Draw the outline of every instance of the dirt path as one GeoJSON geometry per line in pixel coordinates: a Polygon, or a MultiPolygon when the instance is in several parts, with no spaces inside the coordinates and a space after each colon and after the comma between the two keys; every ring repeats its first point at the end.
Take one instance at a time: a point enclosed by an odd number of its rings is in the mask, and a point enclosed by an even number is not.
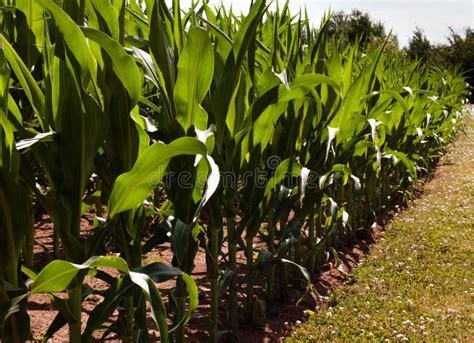
{"type": "Polygon", "coordinates": [[[457,143],[451,147],[431,181],[426,184],[423,196],[410,205],[409,210],[401,212],[388,227],[380,241],[373,248],[371,253],[360,265],[350,277],[352,285],[346,286],[329,296],[330,307],[317,313],[305,324],[295,329],[289,342],[334,340],[339,341],[437,341],[474,342],[474,119],[468,119],[467,135],[460,135],[457,143]]]}

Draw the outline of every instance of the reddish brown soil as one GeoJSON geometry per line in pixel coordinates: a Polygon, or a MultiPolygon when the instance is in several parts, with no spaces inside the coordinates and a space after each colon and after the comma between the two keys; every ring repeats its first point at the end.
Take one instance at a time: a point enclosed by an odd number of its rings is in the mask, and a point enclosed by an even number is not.
{"type": "MultiPolygon", "coordinates": [[[[350,272],[365,255],[369,253],[371,244],[381,235],[382,228],[378,226],[373,228],[370,234],[353,246],[343,248],[339,254],[339,259],[337,267],[333,259],[327,264],[321,266],[319,274],[314,276],[314,286],[318,294],[307,294],[301,299],[304,292],[300,290],[290,289],[288,298],[284,302],[277,299],[266,315],[266,322],[260,310],[255,312],[255,320],[252,326],[246,326],[242,324],[239,328],[239,334],[241,341],[251,340],[257,342],[273,342],[278,341],[289,334],[292,327],[297,325],[307,317],[306,310],[314,311],[327,306],[327,299],[333,289],[351,281],[350,272]]],[[[202,342],[207,340],[207,315],[209,311],[210,290],[206,278],[205,252],[201,248],[196,257],[193,275],[198,284],[200,305],[195,316],[188,325],[187,332],[190,342],[202,342]]],[[[28,311],[31,318],[31,326],[32,334],[35,339],[40,339],[44,334],[58,312],[53,308],[47,295],[35,295],[29,298],[28,311]]],[[[54,259],[53,246],[53,228],[52,224],[47,216],[43,216],[35,228],[35,265],[40,268],[54,259]]],[[[171,263],[172,256],[169,245],[165,243],[151,251],[145,258],[146,263],[161,261],[167,263],[171,263]]],[[[101,300],[100,296],[91,296],[83,302],[84,311],[82,315],[84,326],[90,312],[101,300]]],[[[54,335],[54,341],[67,341],[68,333],[67,327],[65,326],[54,335]]],[[[91,287],[104,289],[108,286],[104,282],[94,278],[88,278],[87,281],[91,287]]],[[[92,213],[84,218],[82,228],[86,236],[90,231],[92,213]]],[[[239,258],[239,263],[242,269],[238,275],[244,287],[244,272],[245,258],[241,252],[239,258]]],[[[159,288],[165,291],[175,287],[175,281],[159,284],[159,288]]],[[[220,310],[222,321],[225,317],[226,306],[225,301],[220,310]]],[[[117,276],[117,272],[106,270],[110,275],[117,276]]],[[[151,330],[150,335],[157,337],[157,331],[151,330]]],[[[257,286],[256,294],[263,293],[257,286]]],[[[94,338],[98,340],[102,334],[97,334],[94,338]]],[[[259,242],[256,248],[264,244],[259,242]]],[[[109,341],[115,341],[112,336],[109,341]]]]}

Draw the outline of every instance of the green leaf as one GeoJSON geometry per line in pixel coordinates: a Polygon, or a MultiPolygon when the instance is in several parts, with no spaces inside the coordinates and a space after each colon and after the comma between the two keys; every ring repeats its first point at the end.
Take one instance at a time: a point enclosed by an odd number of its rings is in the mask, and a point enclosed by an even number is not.
{"type": "Polygon", "coordinates": [[[177,110],[177,119],[186,132],[190,126],[194,125],[198,129],[203,130],[207,128],[207,113],[200,105],[207,93],[212,83],[214,71],[214,55],[212,45],[208,34],[205,30],[196,27],[190,30],[187,40],[179,60],[177,81],[174,91],[174,98],[177,110]]]}
{"type": "Polygon", "coordinates": [[[44,27],[45,29],[44,20],[44,10],[33,0],[17,0],[15,6],[19,10],[24,14],[26,20],[25,29],[19,25],[21,22],[17,16],[17,33],[18,35],[16,45],[17,51],[22,52],[26,58],[24,59],[28,66],[34,65],[38,58],[40,52],[44,45],[44,27]]]}
{"type": "Polygon", "coordinates": [[[64,291],[81,268],[79,266],[65,261],[57,260],[48,264],[38,275],[30,291],[30,294],[50,292],[59,292],[64,291]]]}
{"type": "Polygon", "coordinates": [[[120,44],[105,34],[97,30],[89,28],[81,28],[88,39],[92,40],[101,46],[111,58],[114,71],[127,91],[130,101],[130,106],[133,107],[136,105],[141,94],[141,89],[143,81],[142,75],[133,57],[128,55],[120,44]]]}
{"type": "Polygon", "coordinates": [[[160,334],[160,342],[169,342],[169,336],[168,325],[167,320],[166,309],[159,291],[156,287],[153,281],[150,277],[145,274],[141,274],[146,276],[148,291],[148,298],[150,302],[151,306],[151,310],[152,317],[155,322],[159,328],[160,334]]]}
{"type": "Polygon", "coordinates": [[[159,183],[165,174],[167,166],[171,158],[182,155],[207,155],[207,147],[196,139],[188,137],[184,137],[174,141],[168,145],[161,143],[156,143],[149,147],[136,161],[131,171],[120,175],[115,182],[109,201],[109,215],[112,219],[118,213],[135,208],[142,203],[146,197],[159,183]]]}
{"type": "Polygon", "coordinates": [[[157,0],[147,0],[147,9],[151,9],[151,15],[149,15],[150,39],[150,52],[156,65],[157,65],[156,71],[160,84],[160,88],[169,112],[174,116],[176,116],[176,107],[172,98],[176,81],[176,67],[174,50],[171,42],[171,38],[167,30],[165,20],[160,12],[160,5],[161,1],[157,0]]]}
{"type": "Polygon", "coordinates": [[[152,306],[154,319],[157,323],[160,329],[160,334],[162,339],[168,335],[168,330],[166,322],[166,313],[158,290],[154,286],[153,282],[158,283],[165,282],[179,276],[184,276],[184,280],[186,284],[190,298],[190,304],[187,314],[179,325],[183,325],[190,318],[192,313],[196,308],[198,303],[197,290],[194,281],[180,270],[171,266],[157,262],[137,269],[133,273],[135,282],[128,276],[122,279],[117,280],[104,295],[104,300],[94,308],[89,317],[83,336],[88,337],[104,322],[109,319],[115,309],[121,300],[132,295],[138,289],[143,289],[149,296],[148,298],[152,306]]]}
{"type": "Polygon", "coordinates": [[[44,95],[30,71],[4,36],[0,35],[1,42],[0,47],[4,52],[6,58],[22,87],[31,105],[34,109],[37,115],[43,129],[47,128],[44,122],[44,95]]]}
{"type": "Polygon", "coordinates": [[[38,4],[50,13],[54,19],[56,26],[61,33],[66,45],[71,52],[74,58],[80,67],[81,75],[81,79],[83,79],[88,70],[90,53],[84,36],[78,26],[71,17],[68,16],[67,13],[54,3],[48,0],[36,0],[38,4]]]}
{"type": "Polygon", "coordinates": [[[112,267],[126,274],[130,273],[127,263],[122,258],[113,256],[96,256],[91,258],[82,264],[74,264],[66,261],[56,260],[50,263],[44,268],[41,271],[36,278],[30,291],[30,294],[52,292],[60,292],[65,290],[72,280],[80,270],[85,270],[90,268],[103,267],[112,267]]]}
{"type": "Polygon", "coordinates": [[[272,191],[276,189],[286,177],[291,176],[300,176],[301,174],[302,166],[295,161],[291,159],[287,159],[280,163],[276,170],[274,175],[270,179],[266,186],[265,191],[265,196],[268,200],[270,196],[272,191]]]}
{"type": "Polygon", "coordinates": [[[216,117],[217,133],[217,143],[219,150],[222,143],[225,128],[224,127],[228,110],[236,85],[237,85],[246,53],[249,51],[253,36],[261,23],[261,19],[265,11],[266,4],[266,0],[259,0],[254,3],[249,12],[243,21],[235,37],[233,47],[226,58],[223,74],[218,85],[214,100],[214,109],[216,117]]]}
{"type": "Polygon", "coordinates": [[[26,236],[28,230],[32,224],[32,219],[30,213],[31,199],[28,192],[16,182],[8,172],[4,168],[0,167],[0,223],[2,223],[0,234],[0,267],[3,268],[7,280],[15,286],[18,286],[17,279],[17,267],[20,255],[21,248],[26,236]]]}
{"type": "Polygon", "coordinates": [[[179,323],[176,324],[176,326],[169,330],[169,333],[173,333],[179,328],[183,326],[188,323],[191,318],[194,311],[195,311],[199,304],[198,288],[191,276],[183,272],[180,276],[185,283],[188,293],[189,300],[189,304],[188,309],[186,313],[182,318],[179,323]]]}
{"type": "MultiPolygon", "coordinates": [[[[98,0],[90,0],[97,14],[101,16],[112,38],[117,41],[119,40],[119,21],[113,6],[111,5],[110,1],[98,0]]],[[[119,1],[114,2],[119,4],[119,1]]]]}

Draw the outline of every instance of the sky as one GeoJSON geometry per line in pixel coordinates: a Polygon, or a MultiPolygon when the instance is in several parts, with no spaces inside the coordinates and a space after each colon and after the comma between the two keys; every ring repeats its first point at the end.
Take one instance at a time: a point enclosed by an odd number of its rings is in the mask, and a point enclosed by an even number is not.
{"type": "MultiPolygon", "coordinates": [[[[348,12],[356,8],[368,12],[373,20],[384,22],[387,31],[392,30],[398,37],[401,48],[406,46],[416,27],[422,28],[428,39],[433,43],[446,43],[450,26],[456,32],[462,34],[466,27],[474,28],[474,0],[436,0],[432,1],[426,0],[416,0],[412,1],[406,0],[370,0],[360,1],[338,0],[290,0],[290,6],[295,14],[301,8],[307,7],[309,17],[314,25],[318,26],[323,15],[330,7],[333,12],[341,10],[348,12]]],[[[222,2],[227,6],[232,5],[235,10],[246,12],[252,0],[211,0],[211,3],[218,4],[222,2]]],[[[189,6],[192,0],[181,0],[181,7],[189,6]]],[[[284,4],[284,0],[279,1],[284,4]]]]}

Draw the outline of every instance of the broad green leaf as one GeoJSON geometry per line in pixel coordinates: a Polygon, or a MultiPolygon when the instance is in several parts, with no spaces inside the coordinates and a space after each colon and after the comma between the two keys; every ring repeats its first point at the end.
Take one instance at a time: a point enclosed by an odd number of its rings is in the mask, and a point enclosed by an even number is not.
{"type": "Polygon", "coordinates": [[[65,261],[57,260],[48,264],[38,275],[30,291],[30,294],[50,292],[59,292],[64,291],[81,268],[79,266],[65,261]]]}
{"type": "Polygon", "coordinates": [[[203,130],[207,128],[207,113],[201,106],[202,101],[206,95],[212,83],[214,71],[214,55],[212,45],[208,34],[205,30],[196,27],[190,30],[187,40],[179,60],[177,81],[174,91],[174,98],[177,110],[177,119],[186,132],[190,126],[194,125],[198,129],[203,130]]]}
{"type": "Polygon", "coordinates": [[[30,66],[35,64],[44,45],[44,10],[39,6],[35,0],[17,0],[15,6],[19,10],[24,14],[27,26],[26,32],[21,32],[22,28],[17,28],[18,32],[17,47],[18,51],[23,51],[25,58],[26,56],[25,62],[30,66]]]}
{"type": "Polygon", "coordinates": [[[246,54],[250,48],[252,39],[259,25],[266,6],[266,0],[259,0],[252,5],[248,15],[243,21],[234,40],[233,47],[226,58],[223,74],[220,80],[217,90],[214,94],[214,105],[216,118],[217,132],[217,143],[219,150],[222,143],[225,127],[224,129],[227,114],[234,90],[238,82],[240,73],[246,54]]]}
{"type": "MultiPolygon", "coordinates": [[[[161,298],[157,290],[147,277],[152,279],[156,283],[161,283],[180,276],[184,277],[190,299],[190,305],[188,308],[188,313],[179,325],[183,325],[189,319],[192,312],[196,309],[198,302],[197,288],[193,280],[180,270],[166,264],[157,262],[138,269],[134,270],[134,279],[145,288],[145,292],[148,292],[153,311],[154,318],[159,326],[162,337],[167,337],[168,333],[166,322],[166,313],[162,307],[161,298]]],[[[99,328],[102,323],[109,319],[115,309],[121,300],[131,295],[139,286],[132,281],[130,277],[126,277],[116,281],[104,295],[104,300],[93,309],[88,320],[86,328],[84,332],[84,337],[89,337],[95,329],[99,328]]]]}
{"type": "Polygon", "coordinates": [[[199,304],[199,300],[198,289],[196,284],[190,275],[183,273],[181,277],[185,283],[187,288],[189,300],[189,305],[186,314],[183,318],[180,323],[177,324],[174,328],[169,331],[172,333],[178,329],[181,326],[185,325],[191,319],[192,315],[197,308],[199,304]]]}
{"type": "Polygon", "coordinates": [[[295,161],[290,159],[286,159],[277,167],[275,173],[269,181],[266,186],[265,191],[265,197],[269,200],[272,191],[276,189],[285,179],[285,178],[299,176],[301,175],[302,167],[300,164],[295,161]]]}
{"type": "Polygon", "coordinates": [[[159,328],[160,334],[160,342],[169,342],[169,336],[168,324],[167,320],[166,309],[159,291],[156,287],[153,281],[149,276],[145,274],[140,274],[145,276],[146,278],[148,288],[147,297],[151,305],[151,313],[152,317],[156,324],[159,328]]]}
{"type": "Polygon", "coordinates": [[[105,267],[111,267],[129,276],[130,270],[125,260],[119,257],[113,256],[97,256],[92,257],[82,264],[76,264],[69,262],[60,260],[56,260],[50,263],[44,268],[40,272],[35,279],[29,294],[52,292],[60,292],[65,290],[77,273],[81,270],[85,270],[90,268],[105,267]]]}
{"type": "Polygon", "coordinates": [[[112,219],[117,213],[132,209],[141,204],[146,197],[159,183],[165,174],[167,166],[171,158],[182,155],[207,155],[207,147],[196,139],[188,137],[184,137],[174,141],[168,145],[161,143],[156,143],[151,146],[138,158],[130,172],[120,175],[115,182],[109,202],[109,215],[112,219]]]}
{"type": "Polygon", "coordinates": [[[69,17],[66,12],[54,3],[48,0],[36,0],[38,4],[50,13],[54,19],[56,26],[62,34],[62,36],[68,48],[71,52],[74,58],[80,67],[81,75],[81,79],[83,80],[88,70],[90,53],[84,36],[74,20],[69,17]]]}
{"type": "Polygon", "coordinates": [[[1,43],[0,47],[4,52],[6,58],[12,69],[19,81],[30,103],[36,112],[37,115],[43,129],[48,129],[44,121],[45,116],[44,109],[44,95],[30,71],[4,36],[0,34],[1,43]]]}
{"type": "Polygon", "coordinates": [[[173,98],[174,89],[176,81],[176,67],[174,50],[171,41],[172,37],[170,37],[166,27],[165,19],[160,12],[160,6],[161,0],[147,0],[147,4],[150,33],[150,52],[157,67],[156,70],[160,84],[160,88],[169,112],[170,112],[174,118],[176,115],[176,107],[173,98]]]}
{"type": "Polygon", "coordinates": [[[143,78],[141,73],[133,58],[129,55],[128,55],[120,44],[105,34],[97,30],[89,28],[82,28],[83,31],[86,37],[100,45],[110,57],[112,61],[114,71],[127,91],[130,99],[130,106],[133,107],[136,105],[141,94],[141,90],[143,78]]]}
{"type": "Polygon", "coordinates": [[[99,328],[103,323],[109,319],[120,302],[127,297],[133,296],[137,286],[131,281],[129,277],[125,277],[117,280],[111,286],[103,295],[104,296],[104,300],[94,307],[89,316],[86,327],[83,333],[83,337],[91,337],[93,332],[99,328]]]}
{"type": "Polygon", "coordinates": [[[394,165],[396,165],[400,162],[402,162],[404,166],[405,166],[413,179],[416,179],[417,176],[416,167],[415,163],[404,153],[402,152],[389,149],[386,149],[383,156],[385,158],[391,159],[394,165]]]}
{"type": "Polygon", "coordinates": [[[31,200],[27,191],[16,182],[12,177],[4,168],[0,167],[0,221],[2,225],[0,232],[0,266],[4,269],[6,280],[18,287],[17,278],[17,268],[20,256],[20,252],[22,245],[25,240],[27,232],[32,224],[32,219],[30,213],[31,200]]]}
{"type": "MultiPolygon", "coordinates": [[[[119,40],[119,23],[118,18],[114,9],[109,0],[90,0],[97,14],[101,16],[107,28],[110,33],[111,38],[117,41],[119,40]]],[[[114,1],[114,3],[120,3],[120,1],[114,1]]]]}
{"type": "MultiPolygon", "coordinates": [[[[0,51],[0,118],[0,132],[3,130],[5,137],[1,140],[4,141],[6,146],[10,152],[10,156],[15,153],[15,147],[14,130],[13,126],[8,119],[8,115],[9,105],[11,103],[9,94],[10,88],[10,69],[5,59],[3,51],[0,51]]],[[[0,166],[5,166],[2,160],[0,160],[0,166]]],[[[0,148],[3,148],[2,143],[0,143],[0,148]]],[[[12,159],[12,156],[9,157],[12,159]]]]}

